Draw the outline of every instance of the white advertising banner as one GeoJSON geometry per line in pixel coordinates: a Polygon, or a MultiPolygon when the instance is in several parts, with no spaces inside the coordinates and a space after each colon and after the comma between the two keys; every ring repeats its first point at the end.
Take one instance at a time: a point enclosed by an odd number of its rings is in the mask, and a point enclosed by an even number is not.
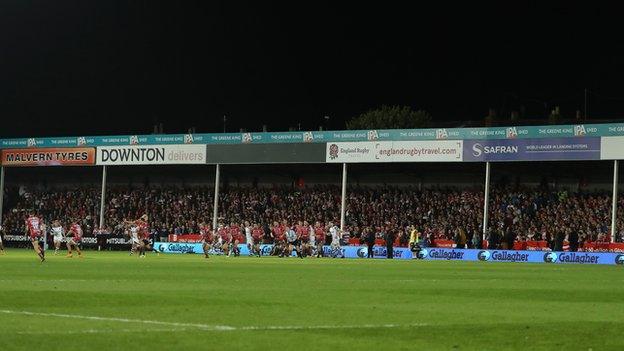
{"type": "Polygon", "coordinates": [[[433,141],[379,141],[357,142],[345,142],[327,143],[326,162],[333,163],[364,163],[387,162],[461,162],[463,159],[463,140],[435,140],[433,141]]]}
{"type": "Polygon", "coordinates": [[[624,137],[620,136],[613,136],[609,137],[601,137],[601,147],[600,158],[604,160],[620,160],[624,159],[624,137]]]}
{"type": "Polygon", "coordinates": [[[172,165],[179,164],[205,164],[206,160],[206,145],[140,145],[118,146],[111,146],[97,147],[96,154],[96,165],[153,165],[168,164],[172,165]]]}

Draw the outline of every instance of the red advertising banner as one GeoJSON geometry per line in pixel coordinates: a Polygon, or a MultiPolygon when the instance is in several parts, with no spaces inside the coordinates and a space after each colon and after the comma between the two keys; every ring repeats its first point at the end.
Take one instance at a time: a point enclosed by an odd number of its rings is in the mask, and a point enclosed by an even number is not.
{"type": "Polygon", "coordinates": [[[199,242],[202,240],[202,236],[199,234],[170,234],[168,237],[169,242],[199,242]]]}
{"type": "MultiPolygon", "coordinates": [[[[593,242],[586,242],[583,246],[579,246],[578,251],[587,252],[624,252],[624,243],[593,242]]],[[[550,251],[547,241],[526,241],[522,242],[516,241],[514,244],[513,250],[544,251],[550,251]]],[[[443,248],[455,248],[455,243],[451,240],[435,240],[433,244],[434,247],[443,248]]],[[[569,251],[569,245],[566,240],[563,246],[564,251],[569,251]]],[[[487,249],[487,241],[483,241],[483,247],[487,249]]]]}
{"type": "Polygon", "coordinates": [[[75,148],[34,148],[12,149],[3,149],[1,153],[1,160],[2,166],[22,167],[43,166],[66,166],[95,165],[95,148],[84,147],[80,148],[75,148]]]}

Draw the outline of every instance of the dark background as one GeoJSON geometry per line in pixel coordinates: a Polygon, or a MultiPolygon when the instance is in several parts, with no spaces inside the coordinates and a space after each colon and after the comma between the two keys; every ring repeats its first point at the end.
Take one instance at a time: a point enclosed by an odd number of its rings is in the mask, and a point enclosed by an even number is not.
{"type": "Polygon", "coordinates": [[[345,120],[383,104],[402,104],[431,112],[435,124],[481,120],[492,107],[501,116],[508,116],[512,110],[519,110],[523,119],[544,119],[554,106],[560,106],[564,116],[572,117],[577,109],[584,110],[584,89],[589,89],[588,122],[624,117],[622,27],[618,9],[593,5],[584,7],[546,6],[536,2],[518,4],[505,2],[500,8],[447,4],[438,9],[403,3],[380,2],[343,5],[319,1],[305,3],[181,1],[37,1],[15,0],[0,3],[0,137],[151,133],[155,123],[163,123],[165,133],[181,133],[194,126],[197,132],[223,132],[223,115],[227,115],[227,131],[259,131],[265,123],[270,131],[319,128],[343,129],[345,120]]]}

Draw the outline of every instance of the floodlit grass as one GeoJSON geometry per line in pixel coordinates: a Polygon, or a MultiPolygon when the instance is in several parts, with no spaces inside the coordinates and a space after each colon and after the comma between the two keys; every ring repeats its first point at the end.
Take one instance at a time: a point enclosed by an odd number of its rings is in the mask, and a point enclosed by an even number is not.
{"type": "Polygon", "coordinates": [[[30,250],[9,250],[0,260],[0,350],[113,350],[117,349],[304,350],[527,350],[624,350],[624,273],[620,266],[597,266],[470,262],[275,258],[213,257],[207,260],[198,255],[149,255],[144,260],[124,253],[86,252],[85,260],[48,255],[47,261],[41,265],[30,250]]]}

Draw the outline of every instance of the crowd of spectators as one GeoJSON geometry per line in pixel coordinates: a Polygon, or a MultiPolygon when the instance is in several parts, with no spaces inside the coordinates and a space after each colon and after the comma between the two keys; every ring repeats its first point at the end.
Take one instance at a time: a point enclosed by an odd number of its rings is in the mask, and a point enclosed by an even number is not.
{"type": "MultiPolygon", "coordinates": [[[[553,241],[559,236],[578,236],[579,241],[601,242],[610,240],[611,200],[608,193],[555,191],[536,188],[492,188],[490,195],[489,227],[485,238],[481,237],[484,198],[482,189],[433,188],[420,190],[412,187],[349,187],[347,194],[345,234],[354,239],[371,232],[381,239],[389,232],[396,233],[401,243],[407,243],[411,226],[417,228],[426,241],[452,240],[460,247],[476,247],[481,239],[488,240],[492,245],[511,248],[514,241],[540,240],[553,241]]],[[[197,233],[201,222],[212,223],[214,188],[204,187],[160,187],[144,188],[112,187],[107,190],[105,212],[105,228],[99,229],[100,190],[94,187],[35,191],[24,188],[10,190],[11,198],[4,210],[3,226],[7,231],[23,232],[23,223],[30,210],[34,210],[48,223],[55,219],[66,222],[77,220],[82,224],[86,234],[101,233],[124,234],[123,220],[134,220],[147,213],[152,230],[160,235],[197,233]]],[[[248,222],[262,224],[285,220],[294,223],[300,220],[340,223],[340,187],[331,185],[301,188],[281,186],[267,188],[249,187],[230,187],[222,189],[219,199],[219,221],[225,224],[248,222]]],[[[624,222],[620,214],[618,241],[622,241],[624,222]]],[[[624,199],[620,198],[620,212],[624,207],[624,199]]]]}

